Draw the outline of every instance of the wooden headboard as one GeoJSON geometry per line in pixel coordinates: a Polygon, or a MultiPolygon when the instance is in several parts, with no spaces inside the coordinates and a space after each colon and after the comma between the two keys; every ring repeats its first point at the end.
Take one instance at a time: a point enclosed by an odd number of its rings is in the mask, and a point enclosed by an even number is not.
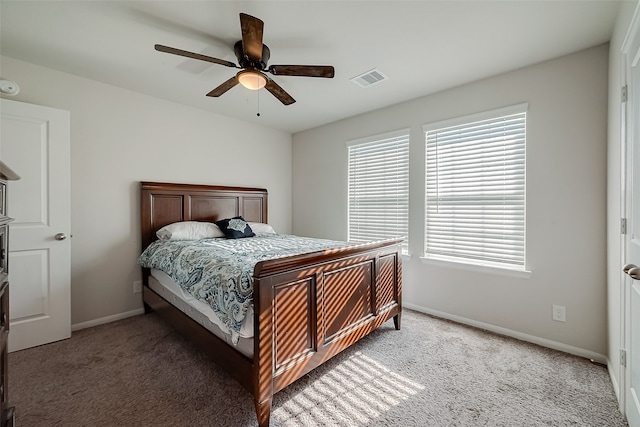
{"type": "Polygon", "coordinates": [[[240,215],[244,217],[246,221],[267,223],[267,190],[258,188],[218,186],[148,182],[141,182],[141,221],[142,251],[156,239],[156,231],[168,224],[181,221],[207,221],[211,222],[240,215]]]}

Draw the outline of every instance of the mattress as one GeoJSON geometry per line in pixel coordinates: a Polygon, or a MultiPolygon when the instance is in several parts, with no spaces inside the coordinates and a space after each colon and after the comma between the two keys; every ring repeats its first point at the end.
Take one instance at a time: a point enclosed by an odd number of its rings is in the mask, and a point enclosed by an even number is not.
{"type": "Polygon", "coordinates": [[[267,234],[258,234],[251,238],[238,238],[234,239],[218,238],[191,240],[170,239],[153,241],[138,258],[138,263],[141,267],[160,270],[168,274],[185,293],[210,306],[218,317],[209,317],[226,333],[231,334],[234,345],[241,336],[241,331],[246,317],[253,318],[252,314],[248,312],[253,302],[253,275],[256,266],[259,262],[314,252],[322,252],[346,246],[345,242],[334,241],[289,235],[267,234]]]}
{"type": "MultiPolygon", "coordinates": [[[[184,292],[181,287],[177,284],[165,273],[156,269],[151,269],[151,277],[149,281],[149,287],[174,306],[218,337],[233,347],[231,335],[224,333],[220,328],[221,322],[213,310],[206,304],[196,299],[189,294],[184,292]]],[[[240,331],[240,338],[235,348],[247,357],[253,358],[253,307],[250,307],[245,318],[240,331]]]]}

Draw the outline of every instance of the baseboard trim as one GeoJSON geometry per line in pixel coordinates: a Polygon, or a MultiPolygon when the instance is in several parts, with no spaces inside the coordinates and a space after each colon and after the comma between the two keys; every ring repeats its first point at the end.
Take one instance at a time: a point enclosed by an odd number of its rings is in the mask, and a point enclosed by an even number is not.
{"type": "Polygon", "coordinates": [[[617,378],[614,374],[614,372],[613,368],[609,359],[607,357],[607,367],[608,371],[616,398],[616,400],[619,404],[619,408],[621,412],[623,412],[623,408],[621,404],[620,387],[618,383],[617,378]]]}
{"type": "Polygon", "coordinates": [[[485,323],[462,317],[412,304],[403,302],[403,307],[420,312],[482,329],[528,342],[574,355],[586,358],[598,363],[605,365],[607,364],[607,357],[601,354],[584,349],[558,342],[515,331],[505,328],[485,323]]]}
{"type": "Polygon", "coordinates": [[[121,313],[92,320],[71,325],[71,331],[74,332],[83,329],[101,325],[105,324],[142,314],[144,314],[144,309],[140,308],[132,311],[121,313]]]}
{"type": "MultiPolygon", "coordinates": [[[[613,380],[612,372],[607,357],[601,354],[562,343],[523,333],[466,318],[404,302],[403,306],[409,309],[482,329],[528,342],[589,359],[606,366],[613,380]]],[[[141,308],[131,311],[117,314],[71,325],[72,332],[87,328],[109,323],[142,314],[143,314],[145,309],[141,308]]],[[[614,379],[613,383],[615,394],[619,397],[619,390],[614,379]]]]}

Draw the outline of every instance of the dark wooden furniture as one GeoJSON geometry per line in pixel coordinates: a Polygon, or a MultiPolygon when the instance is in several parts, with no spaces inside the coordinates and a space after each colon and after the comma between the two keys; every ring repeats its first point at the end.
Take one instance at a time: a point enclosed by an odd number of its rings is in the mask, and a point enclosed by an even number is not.
{"type": "Polygon", "coordinates": [[[7,181],[19,179],[19,176],[0,161],[0,426],[5,427],[10,427],[14,425],[14,407],[10,407],[8,401],[8,346],[9,324],[9,279],[8,275],[9,271],[8,259],[9,253],[9,223],[14,220],[7,215],[7,181]]]}
{"type": "MultiPolygon", "coordinates": [[[[194,341],[253,395],[259,426],[269,426],[272,396],[277,392],[359,340],[393,317],[396,329],[400,329],[401,307],[401,239],[347,246],[342,248],[259,262],[254,269],[254,345],[253,358],[248,358],[171,305],[148,286],[154,279],[147,269],[143,269],[143,298],[146,312],[155,311],[194,341]]],[[[143,249],[156,239],[155,232],[165,225],[180,221],[211,221],[241,215],[248,221],[267,223],[267,190],[251,188],[141,182],[141,228],[143,249]]]]}

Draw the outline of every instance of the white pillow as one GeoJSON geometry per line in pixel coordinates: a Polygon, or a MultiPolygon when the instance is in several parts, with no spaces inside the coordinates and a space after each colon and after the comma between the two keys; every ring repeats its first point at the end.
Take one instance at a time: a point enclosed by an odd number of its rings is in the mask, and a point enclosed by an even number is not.
{"type": "Polygon", "coordinates": [[[271,225],[265,223],[251,222],[247,222],[254,233],[271,234],[277,234],[271,225]]]}
{"type": "Polygon", "coordinates": [[[165,226],[156,232],[157,237],[162,240],[196,240],[206,238],[224,237],[223,233],[216,224],[207,222],[189,221],[185,221],[183,222],[177,222],[165,226]]]}

